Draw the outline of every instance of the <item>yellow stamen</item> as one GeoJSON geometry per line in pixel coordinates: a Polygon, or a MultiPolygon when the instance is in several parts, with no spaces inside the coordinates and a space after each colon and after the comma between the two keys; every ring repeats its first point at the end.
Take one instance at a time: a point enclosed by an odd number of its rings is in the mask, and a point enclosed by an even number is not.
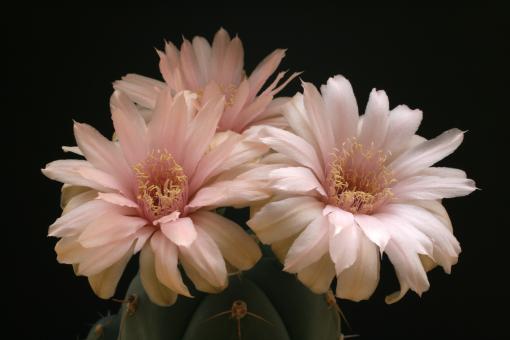
{"type": "Polygon", "coordinates": [[[385,164],[387,157],[385,153],[372,147],[366,148],[354,139],[346,141],[342,146],[342,150],[335,153],[331,162],[328,176],[329,202],[353,213],[363,213],[367,214],[372,212],[382,203],[391,198],[393,194],[389,186],[395,181],[390,171],[386,168],[385,164]]]}
{"type": "Polygon", "coordinates": [[[161,151],[162,150],[153,150],[145,160],[135,165],[133,169],[138,180],[138,188],[137,199],[141,202],[147,213],[154,218],[165,215],[174,211],[180,206],[183,200],[187,184],[187,177],[184,173],[183,169],[166,150],[161,151]]]}

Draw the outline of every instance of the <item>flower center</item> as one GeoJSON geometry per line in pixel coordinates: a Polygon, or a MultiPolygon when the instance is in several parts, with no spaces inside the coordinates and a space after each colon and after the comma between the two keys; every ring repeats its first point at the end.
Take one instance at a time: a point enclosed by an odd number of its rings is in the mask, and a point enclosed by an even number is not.
{"type": "MultiPolygon", "coordinates": [[[[218,86],[221,92],[225,97],[225,107],[232,107],[234,103],[238,88],[236,85],[232,84],[222,85],[224,84],[219,84],[218,86]]],[[[196,91],[196,93],[199,101],[202,102],[202,101],[204,94],[204,90],[201,88],[196,91]]]]}
{"type": "Polygon", "coordinates": [[[328,202],[345,210],[354,213],[369,214],[375,211],[379,207],[392,198],[393,194],[389,186],[395,181],[391,173],[385,166],[387,155],[380,150],[376,150],[372,147],[367,148],[354,139],[351,139],[342,144],[342,150],[336,151],[330,164],[327,178],[328,202]]]}
{"type": "Polygon", "coordinates": [[[138,185],[137,198],[147,218],[154,220],[178,210],[182,209],[187,199],[187,177],[184,172],[182,167],[176,162],[170,153],[157,149],[152,151],[146,159],[133,167],[138,181],[138,185]]]}
{"type": "Polygon", "coordinates": [[[236,86],[232,84],[227,84],[229,85],[221,85],[219,86],[221,91],[222,91],[225,96],[225,107],[229,107],[233,106],[235,99],[235,98],[237,91],[237,86],[236,86]]]}

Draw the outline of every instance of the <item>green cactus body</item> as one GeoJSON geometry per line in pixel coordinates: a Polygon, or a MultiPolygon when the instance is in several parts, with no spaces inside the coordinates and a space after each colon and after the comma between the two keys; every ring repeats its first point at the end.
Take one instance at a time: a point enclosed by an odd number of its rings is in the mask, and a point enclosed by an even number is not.
{"type": "MultiPolygon", "coordinates": [[[[300,283],[295,277],[282,271],[280,262],[273,258],[263,258],[254,268],[239,275],[234,275],[230,278],[229,287],[219,294],[205,294],[194,292],[195,298],[180,297],[176,303],[169,307],[160,307],[150,301],[141,284],[139,276],[134,278],[128,290],[126,300],[118,314],[118,340],[201,340],[205,339],[216,340],[254,340],[263,339],[286,340],[337,340],[340,336],[340,318],[335,308],[328,303],[324,295],[314,294],[300,283]]],[[[86,339],[110,339],[112,338],[90,337],[86,339]]]]}
{"type": "Polygon", "coordinates": [[[118,335],[120,324],[120,317],[117,313],[117,315],[109,315],[102,318],[94,324],[90,330],[88,335],[86,339],[89,340],[114,340],[118,339],[118,335]]]}

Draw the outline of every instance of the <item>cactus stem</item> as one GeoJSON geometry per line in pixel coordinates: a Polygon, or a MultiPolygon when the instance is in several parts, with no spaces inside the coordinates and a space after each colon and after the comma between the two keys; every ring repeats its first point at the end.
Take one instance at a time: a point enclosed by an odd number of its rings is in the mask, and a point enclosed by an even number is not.
{"type": "Polygon", "coordinates": [[[337,315],[338,331],[340,333],[341,320],[343,319],[348,328],[352,331],[352,328],[349,323],[345,315],[342,311],[338,305],[336,298],[332,290],[330,288],[325,294],[325,298],[327,303],[329,306],[329,308],[333,308],[337,315]]]}
{"type": "Polygon", "coordinates": [[[235,319],[237,326],[237,331],[238,339],[241,340],[241,319],[247,316],[247,315],[267,323],[272,326],[273,324],[261,316],[249,311],[248,312],[248,307],[246,302],[242,300],[235,300],[232,305],[230,310],[223,311],[212,316],[204,321],[209,321],[216,318],[221,316],[230,314],[230,319],[235,319]]]}
{"type": "Polygon", "coordinates": [[[120,299],[112,298],[112,301],[117,302],[123,304],[127,304],[127,314],[130,316],[134,315],[137,309],[138,305],[138,296],[134,294],[127,297],[129,298],[126,299],[120,299]]]}

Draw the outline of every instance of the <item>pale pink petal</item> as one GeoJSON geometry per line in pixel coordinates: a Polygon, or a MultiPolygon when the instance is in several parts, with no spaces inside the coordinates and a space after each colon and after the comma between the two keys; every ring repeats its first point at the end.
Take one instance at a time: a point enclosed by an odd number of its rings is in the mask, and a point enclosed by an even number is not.
{"type": "Polygon", "coordinates": [[[430,200],[463,196],[467,195],[476,190],[476,186],[473,180],[464,178],[452,177],[424,176],[412,176],[398,182],[392,187],[392,191],[399,200],[411,200],[415,199],[426,200],[430,200]]]}
{"type": "Polygon", "coordinates": [[[370,94],[370,96],[367,105],[359,137],[360,143],[364,145],[371,146],[371,145],[375,148],[379,148],[383,143],[386,138],[388,126],[389,104],[388,98],[385,92],[381,90],[377,92],[374,88],[370,94]]]}
{"type": "Polygon", "coordinates": [[[164,50],[165,55],[168,59],[168,65],[172,68],[178,67],[180,64],[180,54],[179,50],[173,43],[169,41],[165,41],[165,52],[164,50]]]}
{"type": "Polygon", "coordinates": [[[83,228],[102,215],[108,212],[129,212],[124,208],[113,205],[110,203],[99,200],[92,200],[86,202],[67,212],[53,223],[49,228],[48,235],[56,237],[72,236],[82,232],[83,228]]]}
{"type": "Polygon", "coordinates": [[[273,117],[265,118],[258,120],[252,124],[262,125],[266,125],[282,129],[289,129],[289,125],[287,120],[282,116],[276,116],[278,117],[273,117]]]}
{"type": "Polygon", "coordinates": [[[75,264],[80,262],[89,250],[81,246],[76,237],[78,236],[62,237],[55,245],[54,249],[57,255],[57,260],[59,263],[70,264],[75,264]]]}
{"type": "Polygon", "coordinates": [[[262,255],[259,247],[253,238],[246,233],[239,225],[215,213],[204,211],[192,213],[191,217],[194,223],[204,230],[217,244],[224,258],[233,266],[241,270],[247,270],[254,266],[262,255]]]}
{"type": "Polygon", "coordinates": [[[285,261],[285,258],[290,248],[299,235],[299,233],[298,233],[291,236],[282,240],[273,242],[271,245],[271,249],[276,258],[282,263],[286,262],[285,261]]]}
{"type": "Polygon", "coordinates": [[[296,273],[300,271],[319,260],[322,256],[328,252],[329,228],[329,221],[327,217],[320,215],[307,226],[294,242],[289,250],[285,259],[284,270],[292,273],[296,273]]]}
{"type": "Polygon", "coordinates": [[[161,283],[157,277],[155,269],[155,256],[151,246],[147,243],[143,248],[140,254],[139,263],[140,279],[145,291],[152,302],[160,306],[168,306],[174,304],[177,298],[177,293],[171,290],[161,283]]]}
{"type": "Polygon", "coordinates": [[[324,178],[324,171],[316,151],[309,143],[302,138],[295,135],[287,131],[271,127],[264,127],[261,133],[266,137],[260,138],[263,143],[268,145],[276,151],[285,155],[300,164],[313,170],[318,179],[322,182],[324,178]]]}
{"type": "Polygon", "coordinates": [[[467,176],[464,170],[454,168],[444,167],[427,167],[415,175],[418,175],[431,176],[448,177],[460,179],[465,179],[468,177],[467,176]]]}
{"type": "Polygon", "coordinates": [[[301,93],[297,93],[283,108],[283,113],[293,131],[299,136],[303,138],[315,148],[318,149],[318,145],[311,128],[311,124],[303,102],[303,96],[301,93]]]}
{"type": "Polygon", "coordinates": [[[161,232],[157,232],[152,236],[150,245],[154,253],[155,269],[156,276],[161,283],[171,290],[179,294],[186,296],[191,297],[189,290],[183,282],[178,266],[178,248],[174,243],[169,240],[161,232]]]}
{"type": "Polygon", "coordinates": [[[444,226],[445,226],[453,233],[453,227],[450,219],[448,213],[445,208],[441,203],[441,201],[431,200],[416,200],[418,201],[407,202],[410,204],[416,205],[421,207],[432,213],[435,216],[440,219],[444,226]]]}
{"type": "Polygon", "coordinates": [[[457,262],[458,256],[461,250],[459,243],[454,236],[449,228],[439,216],[421,207],[411,204],[391,204],[383,210],[389,213],[398,215],[405,219],[417,229],[425,234],[432,240],[433,246],[433,252],[431,258],[442,266],[448,274],[451,270],[451,266],[457,262]]]}
{"type": "Polygon", "coordinates": [[[196,56],[195,55],[193,47],[188,40],[184,39],[180,51],[180,63],[182,72],[190,89],[195,91],[200,89],[205,83],[203,76],[200,71],[196,56]]]}
{"type": "Polygon", "coordinates": [[[336,295],[341,298],[348,299],[354,301],[359,301],[368,299],[376,289],[379,280],[380,264],[379,248],[367,238],[362,236],[359,240],[357,257],[353,265],[344,270],[338,275],[336,291],[336,295]]]}
{"type": "Polygon", "coordinates": [[[162,89],[166,88],[166,84],[158,80],[136,74],[127,74],[119,80],[114,82],[113,86],[115,90],[118,90],[124,93],[134,102],[142,106],[151,110],[155,108],[158,95],[162,89]]]}
{"type": "Polygon", "coordinates": [[[379,247],[381,253],[383,252],[390,238],[390,234],[386,231],[385,226],[379,219],[375,216],[360,214],[355,214],[354,218],[358,225],[361,229],[367,238],[379,247]]]}
{"type": "Polygon", "coordinates": [[[399,301],[410,288],[420,295],[429,288],[428,278],[418,255],[414,250],[407,245],[405,239],[391,239],[388,243],[385,251],[393,265],[400,283],[400,291],[387,296],[386,299],[386,303],[390,304],[399,301]]]}
{"type": "Polygon", "coordinates": [[[335,265],[335,270],[337,275],[346,269],[352,266],[356,260],[361,246],[361,238],[365,237],[357,225],[353,224],[343,226],[341,230],[335,236],[335,225],[330,224],[329,252],[332,260],[335,265]]]}
{"type": "Polygon", "coordinates": [[[82,152],[78,146],[62,146],[62,150],[65,152],[68,152],[73,153],[80,156],[84,156],[83,152],[82,152]]]}
{"type": "Polygon", "coordinates": [[[302,83],[304,91],[303,94],[304,105],[308,115],[312,132],[317,143],[320,149],[324,166],[328,164],[334,150],[335,143],[333,133],[331,126],[331,122],[328,121],[326,116],[324,102],[316,87],[309,83],[304,82],[302,83]]]}
{"type": "Polygon", "coordinates": [[[255,98],[255,97],[269,77],[273,74],[279,65],[281,61],[285,55],[285,50],[281,49],[277,49],[270,54],[262,60],[251,74],[249,78],[250,86],[250,98],[255,98]]]}
{"type": "Polygon", "coordinates": [[[334,227],[333,229],[334,235],[337,235],[344,227],[354,225],[354,218],[353,214],[349,212],[330,205],[327,205],[323,210],[323,215],[328,217],[330,222],[334,227]]]}
{"type": "Polygon", "coordinates": [[[129,165],[132,166],[144,160],[149,152],[147,140],[147,130],[145,122],[135,106],[126,95],[119,91],[115,91],[112,96],[110,102],[113,124],[123,153],[129,165]]]}
{"type": "Polygon", "coordinates": [[[413,110],[405,105],[400,105],[391,110],[388,119],[388,129],[386,137],[382,147],[386,151],[392,152],[402,148],[408,143],[417,130],[422,120],[422,111],[417,109],[413,110]]]}
{"type": "Polygon", "coordinates": [[[135,244],[134,251],[135,254],[139,252],[145,245],[146,243],[152,235],[157,229],[157,228],[151,225],[146,225],[138,230],[135,234],[134,237],[136,240],[135,244]]]}
{"type": "Polygon", "coordinates": [[[193,37],[192,43],[199,71],[202,75],[205,82],[210,81],[210,67],[212,50],[210,45],[206,39],[199,36],[193,37]]]}
{"type": "Polygon", "coordinates": [[[311,197],[293,197],[267,204],[246,223],[256,234],[263,243],[268,244],[287,238],[301,231],[315,219],[321,215],[324,204],[311,197]]]}
{"type": "MultiPolygon", "coordinates": [[[[44,175],[49,178],[60,182],[75,186],[87,187],[99,191],[109,191],[114,188],[104,186],[104,181],[100,179],[92,179],[84,177],[82,173],[82,169],[93,169],[91,164],[89,162],[82,160],[58,160],[47,164],[45,168],[41,170],[44,175]]],[[[121,183],[117,183],[114,187],[119,187],[121,183]]],[[[101,172],[99,169],[95,173],[101,172]]],[[[105,176],[108,174],[101,173],[105,176]]]]}
{"type": "Polygon", "coordinates": [[[273,96],[268,94],[264,94],[257,97],[249,104],[244,107],[237,115],[234,122],[232,123],[231,128],[234,131],[241,132],[244,130],[255,121],[259,119],[262,116],[273,99],[273,96]]]}
{"type": "Polygon", "coordinates": [[[228,161],[231,156],[232,152],[236,147],[236,146],[241,144],[242,136],[234,133],[228,133],[226,139],[203,156],[196,167],[201,170],[196,172],[189,183],[189,191],[190,195],[193,195],[199,187],[209,179],[213,177],[223,170],[227,169],[222,165],[228,161]]]}
{"type": "Polygon", "coordinates": [[[401,154],[391,162],[390,166],[397,179],[405,178],[432,165],[452,153],[462,143],[463,137],[463,132],[457,129],[452,129],[445,132],[433,139],[425,141],[408,150],[401,154]]]}
{"type": "Polygon", "coordinates": [[[219,123],[219,127],[222,131],[231,130],[235,123],[240,112],[248,103],[247,101],[248,99],[250,87],[248,80],[244,78],[240,83],[236,90],[233,98],[225,108],[224,112],[219,123]]]}
{"type": "Polygon", "coordinates": [[[201,188],[195,195],[188,204],[187,208],[195,210],[202,207],[216,207],[231,206],[240,207],[248,205],[251,202],[261,200],[269,197],[269,191],[265,188],[261,188],[260,182],[244,180],[240,179],[241,180],[231,180],[216,182],[208,186],[201,188]]]}
{"type": "Polygon", "coordinates": [[[94,190],[90,190],[90,188],[86,187],[77,186],[63,185],[61,193],[61,208],[63,209],[62,214],[63,215],[87,202],[92,200],[96,198],[98,193],[94,190]]]}
{"type": "Polygon", "coordinates": [[[222,28],[215,34],[212,45],[211,62],[211,79],[217,80],[221,79],[221,75],[223,70],[223,64],[227,47],[230,41],[229,34],[222,28]]]}
{"type": "Polygon", "coordinates": [[[179,247],[180,253],[179,252],[180,258],[197,272],[199,276],[208,282],[212,286],[219,289],[223,289],[227,284],[227,273],[225,263],[222,255],[218,247],[212,238],[203,230],[199,227],[196,227],[197,233],[197,239],[188,247],[179,247]]]}
{"type": "Polygon", "coordinates": [[[121,259],[104,270],[102,272],[89,276],[88,279],[90,285],[96,295],[103,299],[107,299],[111,298],[114,294],[118,283],[127,264],[131,258],[133,254],[133,249],[130,249],[121,259]]]}
{"type": "Polygon", "coordinates": [[[211,102],[207,102],[197,114],[193,122],[193,126],[183,150],[183,161],[182,165],[187,174],[193,174],[196,170],[196,166],[198,162],[203,156],[209,145],[217,128],[218,121],[221,117],[225,102],[223,98],[218,101],[211,102]]]}
{"type": "Polygon", "coordinates": [[[189,262],[181,256],[180,260],[183,268],[185,272],[188,277],[193,283],[197,290],[208,293],[216,294],[222,291],[224,287],[218,287],[214,286],[208,282],[205,278],[201,276],[199,271],[189,262]]]}
{"type": "Polygon", "coordinates": [[[93,220],[89,225],[87,225],[79,237],[79,242],[86,248],[90,248],[102,246],[125,238],[132,235],[141,228],[148,223],[144,218],[132,216],[126,216],[115,213],[107,213],[93,220]]]}
{"type": "Polygon", "coordinates": [[[116,205],[134,208],[138,208],[138,204],[130,199],[120,194],[114,193],[98,193],[96,198],[116,205]]]}
{"type": "Polygon", "coordinates": [[[243,74],[244,58],[244,52],[241,40],[237,36],[231,40],[226,49],[223,64],[220,80],[221,83],[227,85],[231,84],[236,85],[240,83],[243,74]]]}
{"type": "Polygon", "coordinates": [[[380,212],[377,212],[374,216],[376,217],[384,224],[387,231],[390,235],[390,242],[393,238],[397,242],[405,242],[407,247],[418,254],[426,255],[432,257],[433,253],[433,242],[426,234],[419,230],[416,226],[403,216],[394,213],[391,208],[394,204],[389,204],[382,208],[380,212]]]}
{"type": "Polygon", "coordinates": [[[83,248],[83,253],[78,262],[77,274],[79,275],[90,276],[99,273],[112,265],[124,257],[128,251],[130,252],[133,245],[133,239],[129,237],[103,246],[92,248],[83,248]]]}
{"type": "Polygon", "coordinates": [[[328,79],[327,84],[321,87],[321,92],[323,96],[326,110],[325,115],[332,128],[336,147],[340,146],[344,141],[357,135],[357,127],[359,118],[357,102],[351,85],[349,81],[341,75],[338,75],[328,79]]]}
{"type": "Polygon", "coordinates": [[[195,228],[192,221],[189,217],[184,217],[176,220],[163,223],[161,223],[161,231],[167,238],[178,246],[183,246],[187,247],[196,239],[197,235],[195,228]]]}
{"type": "Polygon", "coordinates": [[[272,171],[267,175],[271,181],[271,187],[277,190],[283,191],[287,193],[310,193],[315,191],[321,195],[326,196],[325,190],[310,169],[302,167],[282,167],[272,171]]]}
{"type": "Polygon", "coordinates": [[[124,184],[120,182],[118,178],[108,173],[102,171],[95,168],[89,167],[77,168],[77,174],[91,183],[95,183],[99,184],[99,188],[98,186],[94,187],[100,191],[112,191],[112,190],[120,192],[125,195],[131,197],[132,195],[131,188],[127,188],[124,184]],[[100,189],[102,186],[104,189],[100,189]]]}
{"type": "Polygon", "coordinates": [[[269,151],[269,147],[258,140],[258,138],[254,138],[249,136],[244,136],[246,134],[242,134],[244,139],[236,144],[234,148],[230,154],[225,160],[216,170],[213,175],[215,175],[237,167],[250,161],[254,161],[265,154],[269,151]]]}
{"type": "Polygon", "coordinates": [[[327,292],[330,288],[331,283],[335,275],[335,267],[328,254],[325,254],[320,260],[309,266],[300,271],[297,276],[298,279],[313,292],[317,294],[323,294],[327,292]]]}
{"type": "Polygon", "coordinates": [[[188,122],[188,115],[190,110],[186,100],[186,93],[180,92],[173,99],[169,89],[162,91],[157,102],[153,117],[148,126],[148,138],[151,149],[160,150],[166,150],[171,153],[176,160],[181,160],[181,150],[185,140],[188,122]]]}
{"type": "Polygon", "coordinates": [[[153,221],[153,225],[156,225],[174,221],[178,219],[181,213],[180,211],[175,211],[171,213],[153,221]]]}
{"type": "Polygon", "coordinates": [[[75,123],[74,124],[74,132],[76,140],[80,149],[83,153],[87,160],[97,168],[107,173],[120,177],[125,186],[129,186],[129,181],[132,175],[119,147],[109,140],[104,137],[94,128],[86,124],[75,123]]]}
{"type": "MultiPolygon", "coordinates": [[[[290,97],[278,97],[273,99],[271,102],[266,108],[263,113],[259,115],[258,119],[262,120],[272,118],[278,118],[278,117],[282,118],[282,114],[284,113],[284,108],[291,102],[292,98],[290,97]]],[[[259,121],[257,121],[257,124],[260,124],[259,121]]]]}

